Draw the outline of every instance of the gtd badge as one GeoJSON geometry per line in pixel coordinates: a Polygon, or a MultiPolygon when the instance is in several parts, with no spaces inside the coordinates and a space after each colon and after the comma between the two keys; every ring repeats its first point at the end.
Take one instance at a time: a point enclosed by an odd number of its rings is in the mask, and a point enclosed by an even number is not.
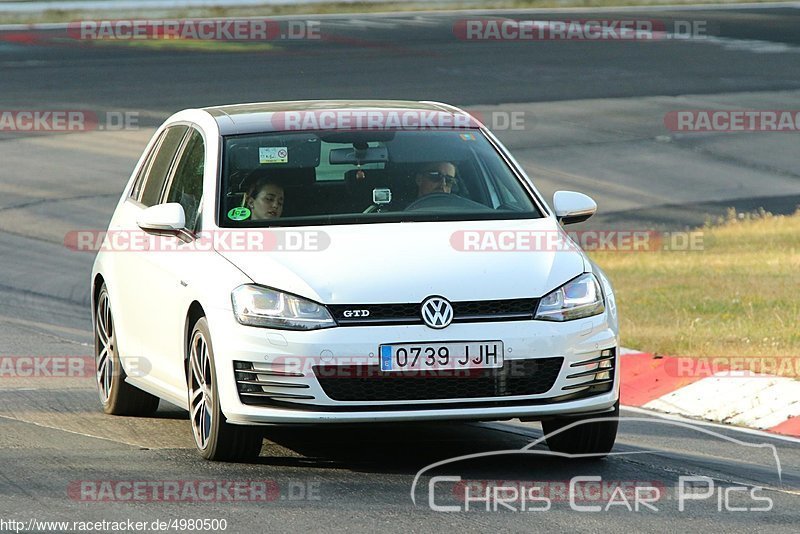
{"type": "Polygon", "coordinates": [[[445,299],[441,297],[430,297],[422,303],[421,311],[423,320],[426,325],[435,329],[441,329],[447,327],[452,321],[454,316],[452,305],[445,299]]]}
{"type": "Polygon", "coordinates": [[[346,310],[341,314],[346,318],[352,318],[367,317],[371,314],[369,310],[346,310]]]}

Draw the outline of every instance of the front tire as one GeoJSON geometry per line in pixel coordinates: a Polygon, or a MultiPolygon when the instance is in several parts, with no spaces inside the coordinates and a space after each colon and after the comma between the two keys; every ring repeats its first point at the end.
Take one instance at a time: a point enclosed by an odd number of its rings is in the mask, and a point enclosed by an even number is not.
{"type": "Polygon", "coordinates": [[[591,458],[602,458],[612,450],[615,442],[618,429],[619,407],[619,401],[617,401],[612,412],[590,416],[583,416],[563,417],[542,421],[542,426],[546,439],[547,444],[551,451],[569,454],[592,454],[591,458]],[[566,430],[556,433],[560,429],[579,421],[585,421],[566,430]],[[595,419],[604,419],[611,418],[607,420],[591,421],[595,419]]]}
{"type": "Polygon", "coordinates": [[[125,371],[122,366],[119,356],[119,351],[107,287],[104,282],[98,295],[95,311],[94,335],[95,339],[95,373],[100,400],[104,413],[112,415],[139,416],[149,416],[155,413],[159,404],[159,398],[145,392],[127,383],[125,371]]]}
{"type": "Polygon", "coordinates": [[[203,317],[198,320],[193,328],[188,349],[188,386],[191,427],[197,449],[203,458],[214,461],[235,461],[251,459],[257,457],[261,449],[263,441],[261,433],[255,428],[228,424],[221,410],[217,384],[217,378],[213,352],[207,320],[203,317]]]}

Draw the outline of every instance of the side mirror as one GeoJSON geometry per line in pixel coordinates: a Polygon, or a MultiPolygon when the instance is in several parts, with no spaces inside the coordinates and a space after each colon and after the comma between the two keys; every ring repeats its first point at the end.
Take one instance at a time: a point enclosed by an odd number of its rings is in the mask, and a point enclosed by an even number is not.
{"type": "Polygon", "coordinates": [[[564,225],[582,222],[591,217],[597,211],[597,205],[593,199],[586,195],[581,193],[570,191],[556,191],[553,197],[553,205],[557,219],[564,225]]]}
{"type": "Polygon", "coordinates": [[[137,220],[137,225],[146,232],[165,235],[176,235],[186,231],[185,224],[185,213],[181,204],[177,203],[167,203],[152,206],[144,210],[139,216],[137,220]]]}

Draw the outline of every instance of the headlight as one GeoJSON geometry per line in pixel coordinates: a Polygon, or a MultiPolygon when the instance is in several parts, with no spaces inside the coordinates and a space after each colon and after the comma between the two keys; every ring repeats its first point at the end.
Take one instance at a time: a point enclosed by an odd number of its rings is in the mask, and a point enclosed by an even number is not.
{"type": "Polygon", "coordinates": [[[234,313],[238,322],[244,325],[266,327],[291,330],[311,330],[336,326],[335,322],[326,308],[322,305],[306,299],[271,289],[253,285],[243,285],[232,291],[232,301],[234,313]]]}
{"type": "Polygon", "coordinates": [[[602,292],[596,277],[590,273],[585,273],[553,291],[541,299],[534,319],[554,321],[567,321],[600,314],[605,310],[602,292]]]}

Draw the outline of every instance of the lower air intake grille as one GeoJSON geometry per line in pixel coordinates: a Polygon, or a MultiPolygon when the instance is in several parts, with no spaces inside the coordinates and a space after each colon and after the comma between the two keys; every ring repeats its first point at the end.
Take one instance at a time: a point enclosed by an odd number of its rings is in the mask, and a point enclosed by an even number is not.
{"type": "Polygon", "coordinates": [[[314,372],[327,397],[339,401],[392,401],[458,399],[543,394],[550,390],[558,376],[563,362],[563,357],[506,361],[503,368],[458,371],[400,372],[383,373],[378,366],[348,366],[345,374],[336,366],[314,366],[314,372]]]}

